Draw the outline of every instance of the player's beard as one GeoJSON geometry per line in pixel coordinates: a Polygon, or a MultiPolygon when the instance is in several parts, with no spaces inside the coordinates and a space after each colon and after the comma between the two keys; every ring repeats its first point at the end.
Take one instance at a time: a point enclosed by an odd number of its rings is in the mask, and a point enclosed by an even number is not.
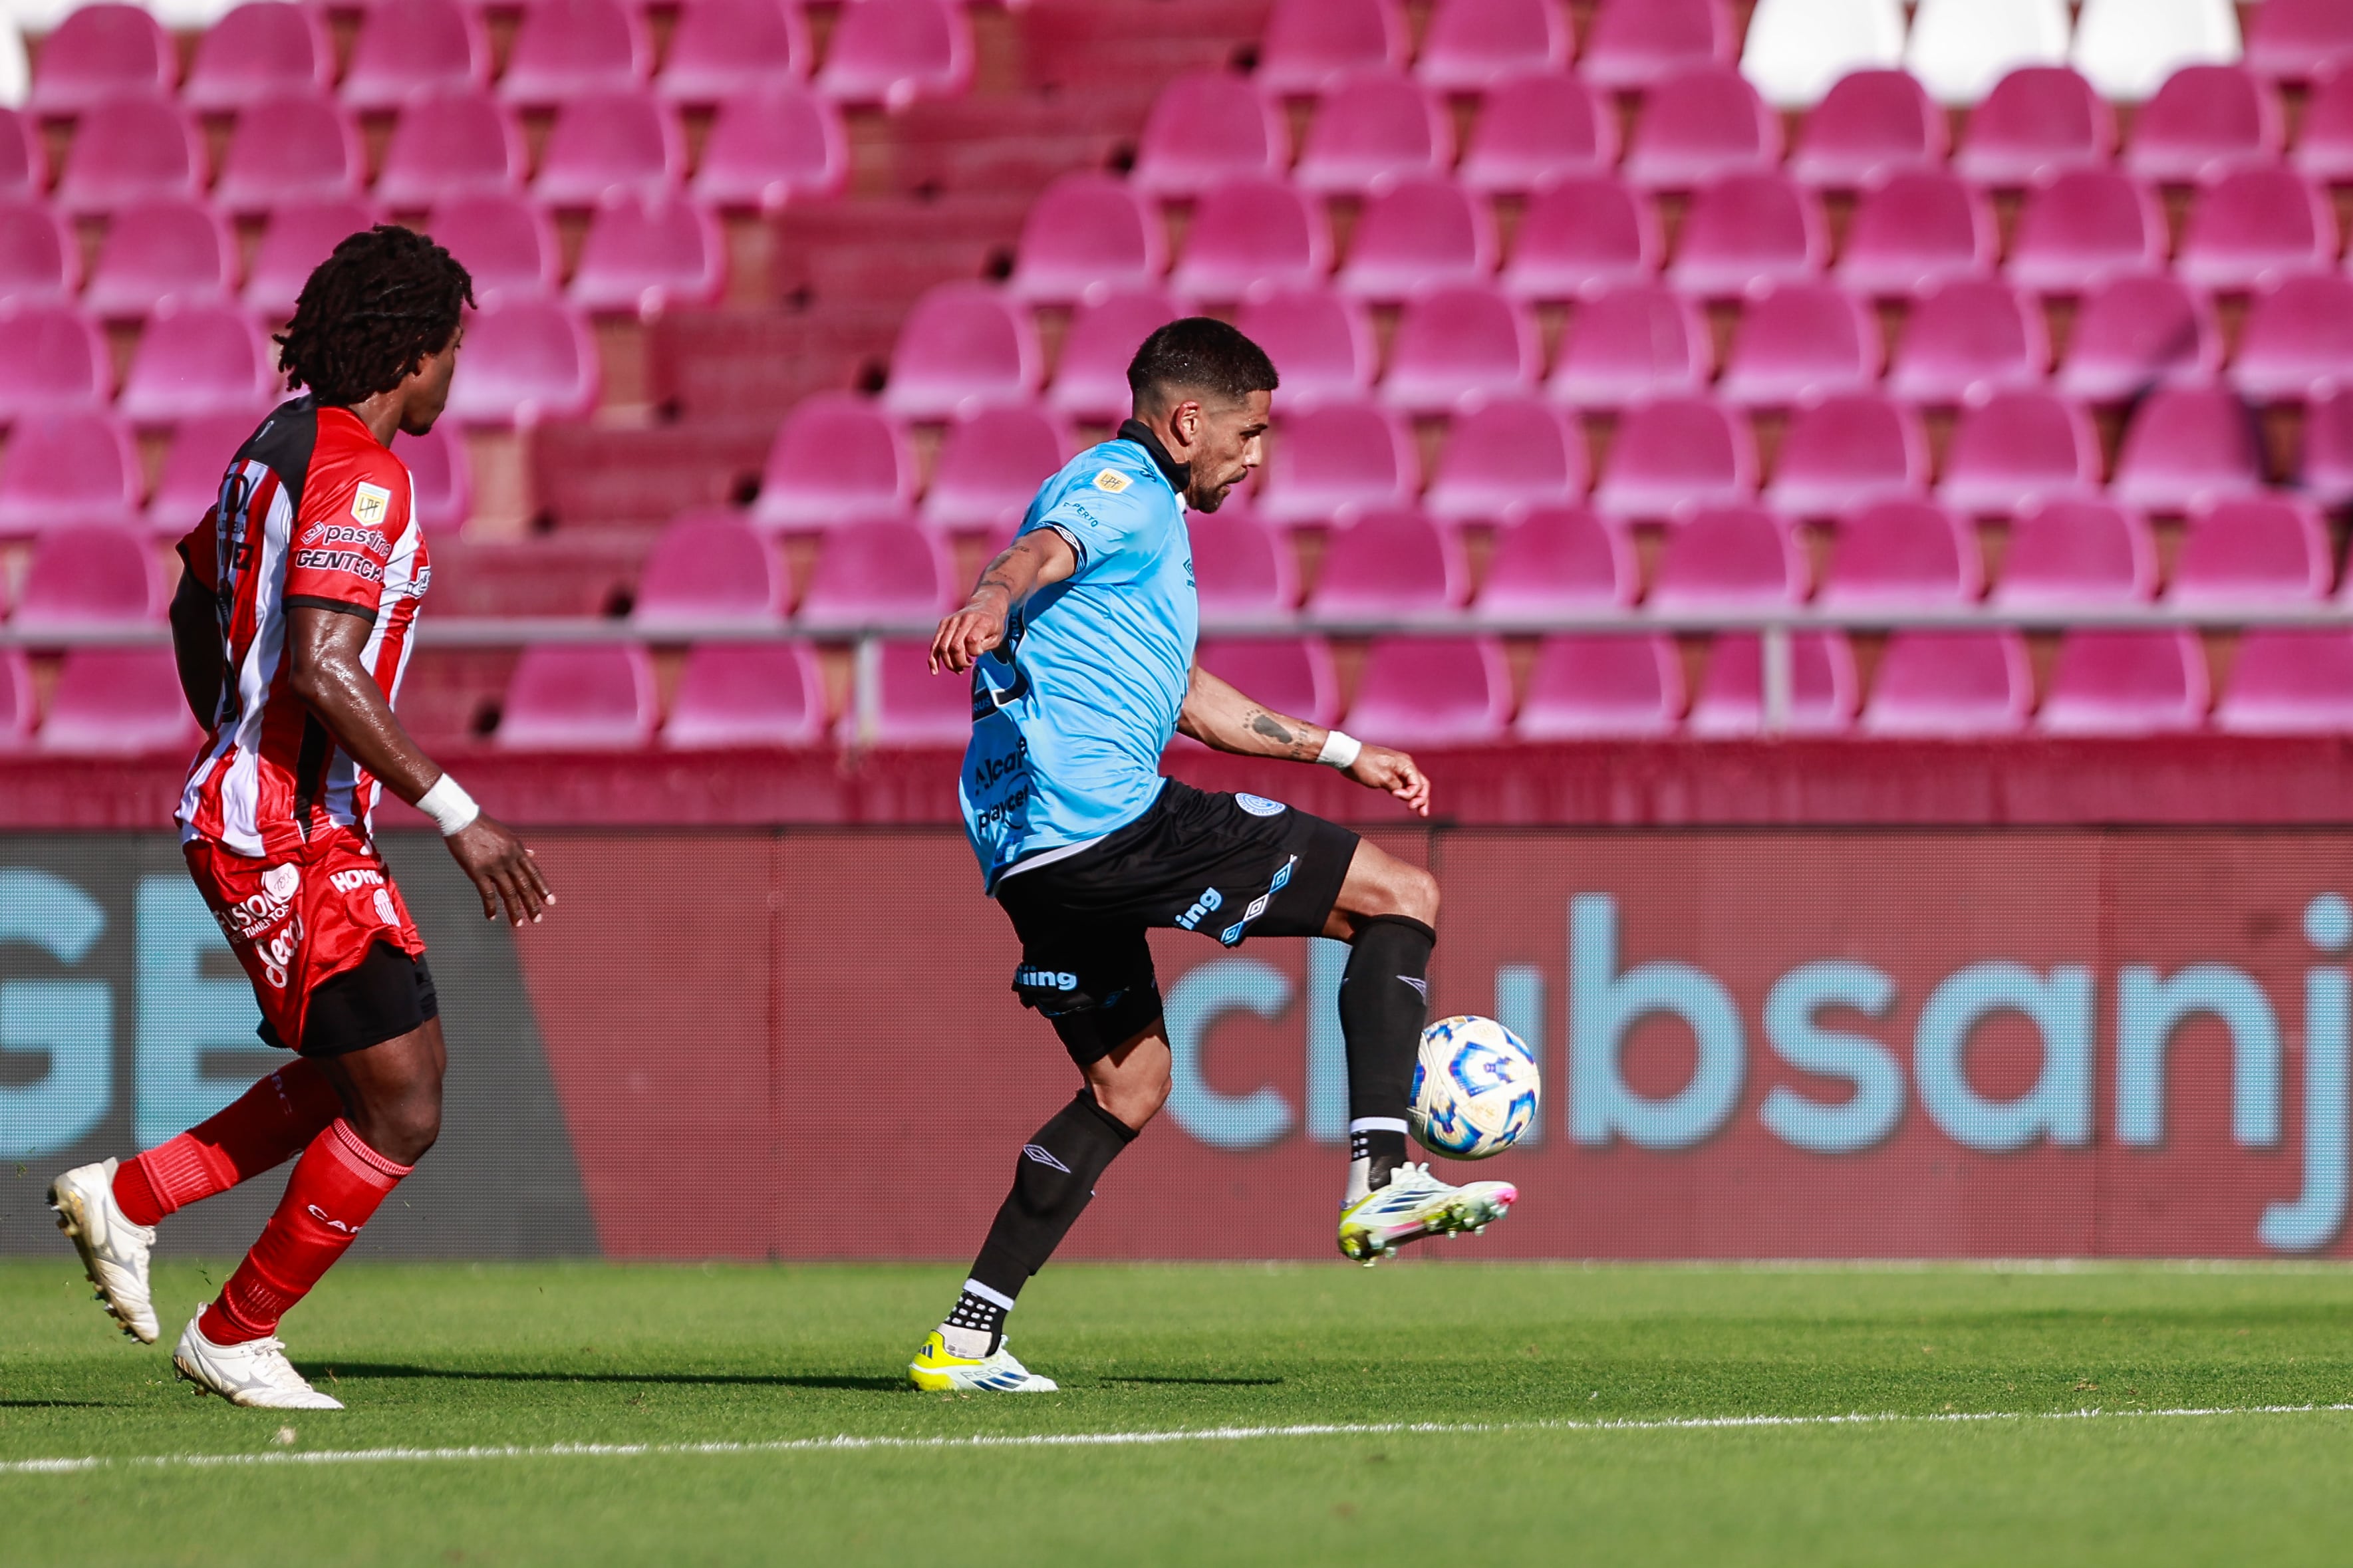
{"type": "Polygon", "coordinates": [[[1206,500],[1196,497],[1193,500],[1193,510],[1202,513],[1213,513],[1219,510],[1233,487],[1229,484],[1220,486],[1211,491],[1206,500]]]}

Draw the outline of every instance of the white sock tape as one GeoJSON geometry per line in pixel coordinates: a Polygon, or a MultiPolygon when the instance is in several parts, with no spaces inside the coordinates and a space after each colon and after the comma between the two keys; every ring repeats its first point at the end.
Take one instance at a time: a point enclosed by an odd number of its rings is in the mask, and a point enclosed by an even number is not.
{"type": "Polygon", "coordinates": [[[1318,763],[1344,771],[1353,766],[1361,752],[1362,743],[1340,730],[1335,729],[1329,731],[1316,760],[1318,763]]]}
{"type": "Polygon", "coordinates": [[[417,803],[417,809],[432,820],[444,837],[455,835],[472,824],[480,815],[480,806],[452,777],[445,772],[417,803]]]}

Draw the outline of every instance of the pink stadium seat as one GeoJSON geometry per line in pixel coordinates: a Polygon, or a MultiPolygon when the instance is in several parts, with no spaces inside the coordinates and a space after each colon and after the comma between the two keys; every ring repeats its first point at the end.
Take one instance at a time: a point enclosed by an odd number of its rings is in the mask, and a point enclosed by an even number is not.
{"type": "Polygon", "coordinates": [[[2165,388],[2152,394],[2134,410],[2118,460],[2112,491],[2121,501],[2160,514],[2180,513],[2209,500],[2260,491],[2263,487],[2260,437],[2253,413],[2230,391],[2214,388],[2165,388]]]}
{"type": "MultiPolygon", "coordinates": [[[[1354,398],[1369,392],[1378,363],[1377,343],[1370,317],[1363,303],[1326,289],[1276,289],[1244,301],[1236,317],[1235,326],[1269,353],[1282,382],[1274,398],[1278,407],[1335,397],[1354,398]]],[[[1124,378],[1120,389],[1123,410],[1127,398],[1124,378]]]]}
{"type": "Polygon", "coordinates": [[[1389,177],[1444,176],[1455,160],[1451,121],[1442,100],[1401,71],[1381,69],[1355,72],[1338,81],[1319,104],[1291,177],[1306,189],[1327,194],[1364,195],[1389,177]]]}
{"type": "Polygon", "coordinates": [[[656,84],[658,91],[676,102],[705,106],[807,78],[813,47],[804,12],[793,0],[701,0],[681,10],[656,84]]]}
{"type": "Polygon", "coordinates": [[[1955,171],[1971,181],[1989,186],[2022,187],[2071,170],[2104,167],[2115,153],[2116,135],[2114,111],[2081,75],[2063,66],[2031,66],[2009,72],[1970,114],[1968,130],[1954,157],[1955,171]]]}
{"type": "Polygon", "coordinates": [[[1992,602],[2005,608],[2072,609],[2152,601],[2158,575],[2155,540],[2145,518],[2119,505],[2102,500],[2050,500],[2025,509],[2015,518],[1992,602]]]}
{"type": "Polygon", "coordinates": [[[631,193],[608,195],[593,215],[569,289],[569,297],[581,310],[599,313],[633,314],[648,321],[670,308],[714,304],[726,284],[726,239],[714,215],[682,195],[631,193]]]}
{"type": "MultiPolygon", "coordinates": [[[[242,411],[206,416],[180,422],[174,428],[159,478],[145,510],[149,528],[156,536],[176,542],[193,529],[216,500],[228,461],[254,431],[269,410],[265,403],[242,411]]],[[[414,465],[415,437],[403,437],[401,457],[414,465]]],[[[425,516],[428,522],[441,520],[425,516]]]]}
{"type": "Polygon", "coordinates": [[[356,125],[332,98],[316,92],[279,97],[250,103],[239,112],[211,195],[216,205],[236,215],[256,214],[292,202],[357,198],[364,183],[366,160],[356,125]]]}
{"type": "Polygon", "coordinates": [[[727,98],[718,105],[691,186],[696,197],[713,205],[776,212],[792,202],[839,195],[848,181],[847,131],[839,107],[798,83],[776,82],[727,98]]]}
{"type": "Polygon", "coordinates": [[[687,655],[660,741],[666,748],[681,750],[811,746],[824,740],[826,710],[824,678],[814,648],[798,642],[697,644],[687,655]]]}
{"type": "Polygon", "coordinates": [[[975,282],[951,282],[928,289],[904,319],[893,353],[882,402],[895,416],[913,419],[944,419],[970,402],[1027,398],[1036,394],[1040,379],[1040,355],[1029,314],[989,286],[975,282]]]}
{"type": "Polygon", "coordinates": [[[1525,395],[1472,398],[1454,414],[1423,506],[1442,521],[1498,521],[1523,507],[1563,507],[1582,499],[1590,485],[1586,441],[1578,419],[1565,409],[1525,395]]]}
{"type": "Polygon", "coordinates": [[[2353,180],[2353,70],[2332,66],[2314,84],[2306,102],[2300,130],[2292,156],[2295,166],[2309,178],[2338,185],[2353,180]]]}
{"type": "Polygon", "coordinates": [[[160,753],[188,754],[203,738],[180,686],[171,649],[162,647],[78,647],[68,651],[59,668],[45,722],[37,737],[37,749],[52,754],[123,756],[160,753]]]}
{"type": "Polygon", "coordinates": [[[1866,302],[1831,283],[1806,282],[1776,285],[1753,298],[1744,308],[1718,390],[1718,395],[1749,406],[1783,406],[1811,397],[1875,386],[1884,364],[1884,347],[1876,314],[1866,302]]]}
{"type": "Polygon", "coordinates": [[[1377,618],[1462,607],[1470,598],[1470,569],[1458,534],[1417,510],[1388,507],[1368,509],[1342,521],[1330,536],[1307,607],[1318,616],[1377,618]]]}
{"type": "Polygon", "coordinates": [[[557,206],[591,207],[616,191],[669,192],[682,183],[687,169],[683,134],[675,108],[639,90],[572,98],[559,107],[532,187],[536,199],[557,206]]]}
{"type": "Polygon", "coordinates": [[[554,295],[560,285],[560,254],[554,223],[547,211],[516,194],[486,193],[448,198],[434,205],[425,230],[470,271],[478,301],[506,294],[554,295]]]}
{"type": "Polygon", "coordinates": [[[1247,79],[1226,72],[1196,71],[1176,77],[1156,99],[1142,133],[1132,178],[1140,189],[1158,196],[1193,196],[1232,179],[1280,177],[1290,162],[1289,138],[1279,106],[1258,91],[1247,79]]]}
{"type": "Polygon", "coordinates": [[[143,531],[119,523],[87,521],[48,528],[36,537],[12,624],[19,631],[134,627],[161,620],[166,592],[155,551],[143,531]]]}
{"type": "Polygon", "coordinates": [[[1711,64],[1686,68],[1659,80],[1647,91],[1623,170],[1630,183],[1649,189],[1688,190],[1726,174],[1769,169],[1780,163],[1783,145],[1779,119],[1734,66],[1711,64]]]}
{"type": "Polygon", "coordinates": [[[1499,531],[1476,608],[1484,616],[1526,617],[1631,606],[1640,595],[1640,566],[1629,531],[1576,503],[1536,505],[1499,531]]]}
{"type": "MultiPolygon", "coordinates": [[[[1800,632],[1790,635],[1788,708],[1783,719],[1788,732],[1808,735],[1841,735],[1853,728],[1860,698],[1860,681],[1850,641],[1837,632],[1800,632]]],[[[1706,669],[1686,721],[1689,732],[1699,737],[1746,737],[1767,732],[1763,641],[1755,634],[1718,634],[1711,641],[1706,669]]]]}
{"type": "Polygon", "coordinates": [[[1918,416],[1908,407],[1870,390],[1810,399],[1791,416],[1766,494],[1767,501],[1793,516],[1841,516],[1873,500],[1925,494],[1929,474],[1928,441],[1918,416]]]}
{"type": "Polygon", "coordinates": [[[1199,605],[1205,615],[1285,614],[1296,606],[1299,592],[1294,558],[1286,543],[1251,516],[1222,509],[1215,513],[1190,512],[1186,520],[1192,547],[1199,605]]]}
{"type": "Polygon", "coordinates": [[[2320,385],[2306,406],[2299,476],[2306,493],[2322,506],[2334,508],[2353,500],[2353,393],[2332,381],[2320,385]]]}
{"type": "Polygon", "coordinates": [[[1328,521],[1345,507],[1372,508],[1409,504],[1421,484],[1411,430],[1400,415],[1368,404],[1335,401],[1287,411],[1276,426],[1271,459],[1254,508],[1262,518],[1280,526],[1328,521]]]}
{"type": "Polygon", "coordinates": [[[1901,70],[1862,70],[1841,78],[1807,116],[1788,166],[1794,177],[1820,189],[1859,189],[1893,174],[1942,168],[1950,144],[1946,116],[1914,79],[1901,70]]]}
{"type": "Polygon", "coordinates": [[[1619,160],[1617,120],[1582,78],[1563,72],[1529,74],[1501,81],[1487,91],[1456,176],[1469,188],[1490,193],[1525,193],[1553,179],[1608,173],[1619,160]]]}
{"type": "Polygon", "coordinates": [[[2091,287],[2081,302],[2055,384],[2062,394],[2089,402],[2121,402],[2160,385],[2202,385],[2211,383],[2221,365],[2221,334],[2207,300],[2163,273],[2113,275],[2091,287]]]}
{"type": "Polygon", "coordinates": [[[912,509],[915,489],[915,464],[902,428],[872,400],[847,394],[825,393],[804,399],[785,419],[769,454],[753,517],[760,525],[774,530],[811,531],[860,517],[903,515],[912,509]]]}
{"type": "Polygon", "coordinates": [[[52,199],[74,216],[109,213],[143,199],[199,196],[206,165],[198,128],[185,110],[162,93],[127,94],[110,99],[82,118],[52,199]]]}
{"type": "Polygon", "coordinates": [[[509,297],[485,302],[468,324],[464,374],[455,380],[448,413],[462,424],[533,426],[542,422],[583,417],[596,406],[602,383],[596,344],[585,318],[565,303],[530,297],[509,297]]]}
{"type": "Polygon", "coordinates": [[[167,34],[148,12],[129,4],[86,5],[69,12],[43,42],[26,106],[40,118],[73,117],[125,94],[169,94],[178,78],[177,54],[167,34]]]}
{"type": "Polygon", "coordinates": [[[0,470],[0,536],[22,537],[61,526],[95,522],[121,523],[138,510],[142,472],[130,435],[117,419],[99,411],[85,410],[26,416],[16,420],[0,470]]]}
{"type": "Polygon", "coordinates": [[[2033,704],[2033,678],[2025,638],[2014,632],[1897,630],[1887,638],[1861,723],[1862,732],[1870,736],[1959,739],[2022,732],[2028,726],[2033,704]]]}
{"type": "Polygon", "coordinates": [[[2183,732],[2202,728],[2210,698],[2209,675],[2198,634],[2188,631],[2102,631],[2077,629],[2063,635],[2038,724],[2047,733],[2072,735],[2132,735],[2183,732]]]}
{"type": "Polygon", "coordinates": [[[1203,300],[1229,300],[1266,288],[1311,286],[1321,282],[1330,267],[1331,243],[1323,210],[1285,182],[1262,176],[1229,179],[1201,193],[1195,205],[1185,250],[1170,278],[1178,293],[1203,300]]]}
{"type": "Polygon", "coordinates": [[[2116,272],[2164,268],[2168,247],[2167,223],[2155,192],[2126,175],[2103,169],[2064,173],[2030,192],[2009,257],[2008,274],[2014,283],[2044,292],[2073,293],[2116,272]]]}
{"type": "Polygon", "coordinates": [[[1819,198],[1776,171],[1727,175],[1696,190],[1685,219],[1669,276],[1679,289],[1713,297],[1733,297],[1769,283],[1810,278],[1819,274],[1828,259],[1827,233],[1819,198]]]}
{"type": "Polygon", "coordinates": [[[883,641],[876,650],[874,703],[871,714],[861,714],[855,698],[838,720],[837,736],[843,745],[963,747],[972,728],[970,679],[928,670],[928,641],[883,641]]]}
{"type": "Polygon", "coordinates": [[[1555,635],[1542,638],[1531,668],[1527,692],[1512,729],[1515,738],[1526,742],[1662,738],[1675,733],[1685,704],[1682,663],[1673,638],[1655,634],[1555,635]]]}
{"type": "Polygon", "coordinates": [[[1277,710],[1327,726],[1336,722],[1340,714],[1337,679],[1329,646],[1320,637],[1269,638],[1216,637],[1201,641],[1198,657],[1199,666],[1277,710]]]}
{"type": "Polygon", "coordinates": [[[227,12],[200,37],[181,97],[185,105],[201,112],[227,111],[282,94],[332,91],[333,85],[334,54],[322,15],[303,5],[277,0],[248,0],[227,12]]]}
{"type": "Polygon", "coordinates": [[[470,465],[463,438],[453,425],[443,421],[425,437],[398,436],[393,450],[411,472],[415,518],[427,528],[458,527],[470,516],[472,495],[470,465]]]}
{"type": "Polygon", "coordinates": [[[1837,275],[1848,287],[1878,296],[1921,296],[1948,281],[1990,274],[1999,256],[1999,233],[1991,205],[1983,195],[1941,169],[1894,172],[1862,195],[1851,226],[1837,275]]]}
{"type": "Polygon", "coordinates": [[[2182,279],[2211,290],[2246,290],[2299,270],[2329,268],[2337,262],[2339,229],[2328,195],[2291,170],[2279,165],[2254,165],[2226,170],[2201,188],[2191,209],[2176,268],[2182,279]]]}
{"type": "Polygon", "coordinates": [[[396,120],[374,193],[378,203],[395,211],[418,211],[456,196],[520,191],[530,166],[522,130],[512,109],[480,91],[452,89],[422,96],[404,108],[396,120]]]}
{"type": "Polygon", "coordinates": [[[2207,502],[2194,509],[2176,559],[2167,599],[2180,606],[2285,605],[2327,600],[2334,580],[2332,548],[2327,523],[2316,506],[2301,499],[2276,494],[2246,496],[2207,502]]]}
{"type": "Polygon", "coordinates": [[[1388,369],[1380,387],[1383,397],[1394,405],[1419,415],[1451,411],[1472,399],[1512,395],[1533,390],[1542,369],[1542,341],[1535,318],[1527,308],[1490,286],[1437,288],[1410,300],[1403,310],[1391,347],[1388,369]]]}
{"type": "Polygon", "coordinates": [[[608,644],[537,644],[523,648],[507,688],[494,742],[503,750],[537,752],[615,751],[642,748],[652,742],[659,715],[655,669],[646,648],[633,643],[608,644]]]}
{"type": "Polygon", "coordinates": [[[1698,507],[1743,503],[1756,493],[1757,461],[1753,431],[1739,412],[1702,397],[1664,397],[1632,405],[1621,416],[1594,501],[1606,514],[1634,519],[1679,519],[1698,507]]]}
{"type": "Polygon", "coordinates": [[[2353,15],[2335,0],[2284,0],[2276,5],[2267,3],[2254,8],[2246,40],[2246,64],[2260,75],[2286,82],[2309,80],[2353,58],[2353,15]]]}
{"type": "Polygon", "coordinates": [[[1026,217],[1008,288],[1015,297],[1033,302],[1068,304],[1091,292],[1153,285],[1167,267],[1160,215],[1125,182],[1095,172],[1077,172],[1060,176],[1035,200],[1026,217]]]}
{"type": "Polygon", "coordinates": [[[1124,372],[1136,349],[1151,332],[1181,314],[1176,303],[1159,289],[1114,289],[1099,300],[1081,300],[1065,333],[1047,403],[1054,412],[1066,417],[1115,424],[1128,415],[1132,400],[1124,372]]]}
{"type": "Polygon", "coordinates": [[[2280,279],[2255,292],[2242,329],[2239,348],[2231,370],[2231,381],[2242,395],[2260,402],[2302,400],[2340,378],[2353,360],[2353,279],[2332,272],[2280,279]]]}
{"type": "Polygon", "coordinates": [[[1403,68],[1412,53],[1410,33],[1398,0],[1276,0],[1261,37],[1257,79],[1262,91],[1284,95],[1322,93],[1336,87],[1344,76],[1360,69],[1384,68],[1403,68]]]}
{"type": "Polygon", "coordinates": [[[1914,304],[1891,371],[1887,389],[1894,395],[1921,404],[1951,405],[1980,400],[1995,392],[2040,388],[2050,371],[2051,347],[2044,314],[2033,300],[2000,279],[1963,278],[1937,285],[1914,304]]]}
{"type": "Polygon", "coordinates": [[[52,302],[69,299],[79,286],[80,275],[79,242],[63,216],[36,196],[0,195],[0,301],[52,302]]]}
{"type": "Polygon", "coordinates": [[[1735,63],[1736,38],[1729,6],[1717,0],[1602,0],[1588,35],[1580,65],[1583,74],[1601,89],[1615,90],[1642,89],[1687,66],[1735,63]]]}
{"type": "Polygon", "coordinates": [[[849,523],[828,530],[821,538],[817,562],[797,611],[798,625],[816,630],[847,631],[882,622],[924,618],[944,613],[956,595],[953,557],[942,535],[911,521],[877,520],[849,523]]]}
{"type": "Polygon", "coordinates": [[[1938,496],[1945,503],[1971,515],[2008,514],[2044,499],[2062,499],[2097,493],[2102,481],[2102,459],[2097,436],[2088,415],[2080,406],[2039,391],[2001,392],[1963,409],[1947,452],[1938,496]]]}
{"type": "Polygon", "coordinates": [[[522,11],[498,87],[500,96],[522,108],[547,107],[591,94],[631,91],[648,80],[653,53],[640,14],[617,0],[536,0],[522,11]]]}
{"type": "Polygon", "coordinates": [[[1668,536],[1649,601],[1653,609],[1684,611],[1768,607],[1802,603],[1811,591],[1804,544],[1787,518],[1754,504],[1702,504],[1668,536]]]}
{"type": "Polygon", "coordinates": [[[1715,371],[1713,339],[1698,303],[1659,284],[1640,284],[1607,289],[1578,306],[1546,389],[1553,397],[1577,408],[1613,408],[1648,397],[1704,392],[1715,371]]]}
{"type": "Polygon", "coordinates": [[[1834,547],[1820,595],[1822,605],[1838,607],[1944,608],[1976,603],[1984,593],[1983,564],[1973,527],[1950,510],[1920,500],[1885,500],[1860,508],[1842,520],[1836,531],[1834,547]]]}
{"type": "Polygon", "coordinates": [[[214,303],[227,297],[237,271],[236,238],[227,225],[203,202],[186,198],[166,198],[127,206],[113,216],[84,295],[84,308],[100,318],[142,320],[168,299],[185,304],[214,303]]]}
{"type": "Polygon", "coordinates": [[[34,116],[16,109],[0,107],[0,193],[14,195],[37,195],[47,184],[47,162],[34,116]]]}
{"type": "Polygon", "coordinates": [[[0,424],[32,415],[103,403],[111,396],[113,385],[109,350],[97,325],[68,304],[0,300],[0,424]]]}
{"type": "Polygon", "coordinates": [[[942,529],[975,531],[1008,531],[1020,521],[1039,487],[1067,462],[1072,447],[1066,432],[1035,405],[1024,403],[991,405],[972,410],[947,426],[920,514],[925,522],[942,529]]]}
{"type": "Polygon", "coordinates": [[[247,307],[269,321],[290,319],[307,277],[345,237],[373,226],[378,216],[364,204],[352,199],[288,204],[273,211],[249,271],[242,297],[247,307]]]}
{"type": "Polygon", "coordinates": [[[30,664],[23,650],[12,647],[0,650],[0,753],[26,751],[32,745],[36,715],[36,699],[30,664]]]}
{"type": "Polygon", "coordinates": [[[681,516],[666,527],[646,560],[635,595],[631,616],[638,626],[690,627],[715,623],[781,623],[788,607],[789,576],[767,541],[742,518],[730,512],[702,511],[681,516]]]}
{"type": "MultiPolygon", "coordinates": [[[[202,414],[245,409],[277,395],[280,386],[273,344],[241,307],[230,304],[181,305],[167,300],[150,317],[126,374],[116,407],[124,417],[138,425],[165,425],[202,414]]],[[[479,376],[480,349],[470,342],[470,365],[479,376]]]]}
{"type": "Polygon", "coordinates": [[[828,97],[847,104],[872,104],[896,110],[923,99],[955,96],[966,90],[973,79],[975,50],[971,26],[961,6],[947,0],[863,0],[840,11],[815,85],[828,97]]]}
{"type": "Polygon", "coordinates": [[[1430,289],[1483,283],[1493,271],[1497,249],[1493,216],[1485,201],[1441,177],[1412,176],[1388,184],[1365,201],[1356,224],[1346,261],[1335,279],[1337,288],[1366,300],[1393,300],[1430,289]]]}
{"type": "Polygon", "coordinates": [[[1665,249],[1659,217],[1650,199],[1605,174],[1562,176],[1537,188],[1524,209],[1510,258],[1500,278],[1504,287],[1519,297],[1549,301],[1574,299],[1605,289],[1648,282],[1656,276],[1665,249]]]}
{"type": "Polygon", "coordinates": [[[445,92],[469,94],[488,89],[491,52],[480,11],[457,0],[380,0],[362,9],[350,62],[339,91],[345,104],[358,112],[399,109],[422,94],[445,92]]]}
{"type": "Polygon", "coordinates": [[[2190,184],[2243,160],[2271,162],[2280,157],[2284,142],[2283,114],[2276,90],[2241,66],[2193,65],[2176,71],[2138,111],[2124,162],[2127,171],[2143,179],[2165,184],[2190,184]]]}
{"type": "Polygon", "coordinates": [[[2232,663],[2230,685],[2212,712],[2215,727],[2228,732],[2263,734],[2338,733],[2353,731],[2353,635],[2338,631],[2252,628],[2241,635],[2232,663]]]}
{"type": "Polygon", "coordinates": [[[1485,92],[1510,78],[1531,72],[1566,72],[1574,44],[1568,16],[1558,0],[1439,0],[1430,16],[1414,69],[1431,88],[1446,92],[1485,92]]]}
{"type": "Polygon", "coordinates": [[[1477,745],[1501,741],[1507,733],[1513,706],[1510,671],[1500,642],[1491,637],[1382,636],[1372,640],[1347,721],[1354,728],[1386,743],[1412,747],[1477,745]]]}

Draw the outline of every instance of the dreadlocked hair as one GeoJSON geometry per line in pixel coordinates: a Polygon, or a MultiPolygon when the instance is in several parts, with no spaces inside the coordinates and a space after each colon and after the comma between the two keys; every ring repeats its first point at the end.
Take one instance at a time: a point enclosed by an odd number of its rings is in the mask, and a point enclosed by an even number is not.
{"type": "Polygon", "coordinates": [[[414,230],[394,226],[380,226],[347,237],[308,277],[287,330],[275,338],[290,384],[311,389],[321,405],[348,406],[396,387],[427,356],[447,348],[459,326],[461,308],[474,303],[470,274],[446,249],[414,230]]]}

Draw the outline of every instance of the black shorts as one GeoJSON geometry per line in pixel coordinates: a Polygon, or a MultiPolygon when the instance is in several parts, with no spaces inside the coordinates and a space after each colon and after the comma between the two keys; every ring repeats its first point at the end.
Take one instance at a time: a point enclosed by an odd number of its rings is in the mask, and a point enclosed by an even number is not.
{"type": "MultiPolygon", "coordinates": [[[[438,1016],[438,994],[427,963],[383,942],[376,942],[358,964],[332,976],[311,992],[304,1012],[298,1053],[307,1057],[340,1056],[364,1049],[413,1031],[438,1016]]],[[[271,1047],[290,1048],[266,1018],[256,1032],[271,1047]]]]}
{"type": "Polygon", "coordinates": [[[1022,941],[1022,958],[1013,988],[1023,1003],[1047,1017],[1079,1066],[1092,1064],[1160,1018],[1161,1002],[1145,931],[1155,927],[1195,931],[1232,948],[1252,935],[1299,937],[1320,935],[1339,894],[1359,839],[1356,832],[1254,795],[1209,794],[1172,780],[1145,816],[1074,856],[1000,878],[996,895],[1022,941]]]}

